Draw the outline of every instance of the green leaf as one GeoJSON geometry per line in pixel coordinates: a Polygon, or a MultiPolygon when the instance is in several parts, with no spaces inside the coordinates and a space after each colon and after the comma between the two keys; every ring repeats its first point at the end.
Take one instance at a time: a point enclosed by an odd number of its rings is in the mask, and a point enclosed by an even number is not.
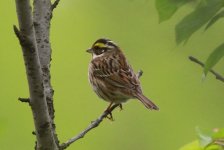
{"type": "Polygon", "coordinates": [[[198,140],[196,140],[186,145],[179,149],[182,150],[202,150],[204,149],[200,147],[198,140]]]}
{"type": "Polygon", "coordinates": [[[156,8],[159,15],[159,23],[160,23],[169,19],[173,16],[173,15],[180,7],[190,1],[188,0],[156,0],[156,8]]]}
{"type": "Polygon", "coordinates": [[[224,43],[219,46],[210,54],[205,63],[204,70],[204,75],[206,76],[209,70],[212,69],[213,65],[214,67],[224,55],[224,43]]]}
{"type": "Polygon", "coordinates": [[[212,139],[223,138],[224,138],[224,128],[220,128],[222,129],[215,129],[218,131],[215,131],[212,137],[214,138],[212,139]]]}
{"type": "Polygon", "coordinates": [[[224,1],[222,0],[201,0],[201,1],[192,13],[191,13],[185,17],[177,24],[175,28],[176,34],[176,40],[177,44],[179,44],[183,42],[186,42],[191,36],[191,35],[199,29],[211,19],[224,5],[224,1]]]}
{"type": "Polygon", "coordinates": [[[198,128],[196,128],[196,132],[198,133],[198,140],[196,140],[186,145],[179,149],[182,150],[224,150],[224,148],[222,146],[223,142],[222,144],[215,143],[215,141],[217,141],[219,139],[224,137],[224,128],[220,129],[214,129],[212,133],[209,132],[208,134],[202,133],[200,129],[198,128]]]}
{"type": "Polygon", "coordinates": [[[205,147],[211,143],[212,141],[212,137],[209,135],[202,133],[200,129],[198,128],[196,128],[196,131],[198,135],[198,139],[201,147],[205,147]]]}
{"type": "Polygon", "coordinates": [[[222,11],[213,17],[209,22],[205,28],[206,31],[210,26],[211,28],[211,24],[212,25],[216,22],[223,17],[224,17],[224,10],[222,11]]]}
{"type": "Polygon", "coordinates": [[[216,145],[210,145],[210,146],[203,149],[204,150],[223,150],[220,146],[216,145]]]}
{"type": "Polygon", "coordinates": [[[214,150],[214,149],[210,149],[212,148],[212,147],[215,148],[215,146],[217,150],[224,150],[224,128],[219,129],[217,128],[212,130],[214,131],[212,132],[214,132],[212,136],[213,140],[212,144],[210,144],[212,145],[207,147],[206,150],[214,150]],[[209,149],[207,149],[208,148],[211,148],[209,149]]]}

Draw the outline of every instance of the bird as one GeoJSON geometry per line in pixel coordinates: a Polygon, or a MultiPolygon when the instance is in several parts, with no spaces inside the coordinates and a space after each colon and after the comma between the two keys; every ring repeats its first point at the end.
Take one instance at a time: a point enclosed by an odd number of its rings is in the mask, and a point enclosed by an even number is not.
{"type": "MultiPolygon", "coordinates": [[[[109,111],[113,104],[119,104],[122,110],[122,104],[127,101],[131,99],[136,99],[140,101],[147,109],[154,110],[159,110],[159,108],[149,99],[143,94],[140,82],[137,75],[134,72],[131,66],[128,62],[124,54],[121,49],[116,43],[111,40],[107,38],[100,38],[94,42],[90,48],[85,50],[93,56],[89,64],[88,71],[88,76],[90,84],[94,92],[102,99],[110,103],[106,110],[109,111]]],[[[112,118],[112,113],[111,116],[112,118]]]]}

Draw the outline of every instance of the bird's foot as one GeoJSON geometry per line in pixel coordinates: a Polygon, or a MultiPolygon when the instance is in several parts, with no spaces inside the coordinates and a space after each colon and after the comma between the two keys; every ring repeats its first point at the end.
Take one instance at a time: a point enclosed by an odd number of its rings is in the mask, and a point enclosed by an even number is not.
{"type": "Polygon", "coordinates": [[[106,119],[107,118],[112,121],[114,121],[111,108],[113,104],[113,102],[111,102],[107,108],[106,107],[105,113],[107,113],[106,119]]]}
{"type": "Polygon", "coordinates": [[[114,106],[112,101],[104,112],[106,113],[105,116],[106,114],[105,118],[107,118],[112,121],[114,121],[113,114],[112,116],[112,111],[117,107],[119,106],[121,112],[121,110],[123,110],[122,104],[114,104],[114,106]]]}
{"type": "Polygon", "coordinates": [[[114,120],[113,116],[111,112],[108,112],[108,115],[105,117],[111,121],[115,121],[114,120]]]}

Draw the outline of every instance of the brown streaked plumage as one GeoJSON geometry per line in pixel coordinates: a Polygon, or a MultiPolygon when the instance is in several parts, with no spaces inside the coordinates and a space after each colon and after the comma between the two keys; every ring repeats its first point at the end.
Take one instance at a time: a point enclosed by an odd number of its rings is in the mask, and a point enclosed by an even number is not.
{"type": "Polygon", "coordinates": [[[118,46],[112,41],[108,39],[102,38],[97,40],[87,52],[92,53],[92,59],[89,65],[89,70],[88,74],[90,83],[92,86],[94,91],[98,96],[106,101],[110,102],[109,109],[112,104],[120,104],[130,99],[136,98],[142,102],[146,108],[155,110],[159,109],[153,102],[143,95],[139,80],[137,76],[134,72],[132,68],[128,63],[125,57],[119,46],[118,46]]]}

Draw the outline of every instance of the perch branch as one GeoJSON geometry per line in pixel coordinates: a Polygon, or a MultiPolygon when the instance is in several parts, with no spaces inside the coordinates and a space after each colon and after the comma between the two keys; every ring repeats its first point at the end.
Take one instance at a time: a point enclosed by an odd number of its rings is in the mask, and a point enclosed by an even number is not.
{"type": "MultiPolygon", "coordinates": [[[[84,130],[76,136],[70,139],[66,142],[61,144],[60,148],[61,150],[65,149],[70,145],[76,141],[82,138],[91,130],[97,127],[103,120],[105,118],[109,115],[111,115],[112,111],[117,107],[121,105],[119,104],[114,104],[110,109],[109,111],[105,111],[94,121],[84,130]]],[[[136,75],[137,75],[138,79],[139,78],[143,75],[143,71],[141,70],[139,70],[136,75]]]]}
{"type": "Polygon", "coordinates": [[[115,108],[119,106],[119,104],[114,104],[116,105],[113,105],[109,111],[105,111],[101,114],[99,118],[98,117],[95,121],[91,121],[93,122],[84,130],[76,136],[70,139],[66,142],[62,144],[61,144],[60,148],[61,150],[66,149],[69,145],[78,140],[82,138],[91,130],[97,127],[103,120],[105,118],[110,114],[111,114],[111,113],[115,108]]]}
{"type": "MultiPolygon", "coordinates": [[[[216,79],[221,81],[224,82],[224,77],[218,73],[216,72],[212,69],[210,69],[209,72],[210,72],[214,75],[216,79]]],[[[204,67],[204,63],[203,63],[199,60],[196,58],[192,56],[189,56],[189,59],[193,62],[198,64],[202,67],[204,67]]]]}

